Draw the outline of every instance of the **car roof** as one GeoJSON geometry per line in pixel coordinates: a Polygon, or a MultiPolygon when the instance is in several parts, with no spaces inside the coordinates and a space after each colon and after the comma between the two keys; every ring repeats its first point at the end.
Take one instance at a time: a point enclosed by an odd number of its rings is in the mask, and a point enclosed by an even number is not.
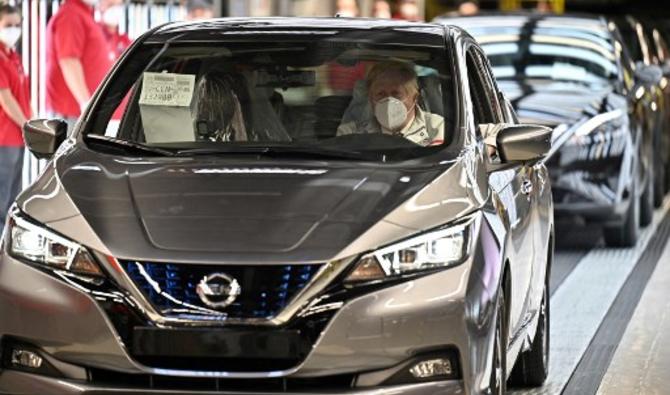
{"type": "Polygon", "coordinates": [[[432,22],[435,23],[446,23],[450,20],[461,19],[465,20],[470,19],[474,20],[480,18],[493,18],[497,19],[514,18],[524,18],[528,19],[533,18],[563,20],[568,19],[581,20],[587,23],[590,21],[603,21],[606,16],[590,13],[570,12],[561,14],[547,13],[541,13],[530,11],[522,11],[524,10],[510,12],[496,11],[489,11],[485,10],[473,15],[463,15],[445,14],[435,17],[432,22]]]}
{"type": "Polygon", "coordinates": [[[212,39],[214,34],[225,32],[231,32],[240,31],[263,34],[273,33],[282,34],[290,33],[299,34],[311,34],[348,31],[385,31],[399,30],[422,34],[445,36],[447,32],[443,24],[412,22],[400,20],[365,18],[323,17],[249,17],[239,18],[219,18],[200,21],[184,22],[174,22],[163,25],[153,30],[146,39],[151,42],[166,41],[174,37],[187,40],[212,39]]]}
{"type": "Polygon", "coordinates": [[[570,27],[586,29],[591,28],[607,30],[607,19],[603,16],[591,14],[572,13],[557,15],[559,14],[546,14],[530,12],[515,12],[511,13],[495,12],[484,12],[476,15],[468,16],[454,16],[444,15],[436,17],[433,22],[439,23],[452,26],[454,25],[463,27],[467,30],[468,26],[500,26],[523,25],[532,20],[538,21],[542,21],[543,23],[561,25],[565,27],[570,27]]]}
{"type": "Polygon", "coordinates": [[[472,16],[436,18],[439,23],[459,26],[474,36],[480,43],[484,36],[495,35],[506,31],[508,35],[515,31],[524,32],[529,28],[551,29],[551,35],[570,37],[576,36],[587,37],[599,37],[599,40],[609,40],[611,34],[607,19],[601,16],[588,14],[569,14],[561,15],[520,12],[518,13],[490,13],[472,16]]]}

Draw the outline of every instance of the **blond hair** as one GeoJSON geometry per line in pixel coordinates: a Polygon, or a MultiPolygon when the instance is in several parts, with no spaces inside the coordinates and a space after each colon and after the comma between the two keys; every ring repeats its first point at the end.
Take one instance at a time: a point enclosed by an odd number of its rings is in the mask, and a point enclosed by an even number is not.
{"type": "Polygon", "coordinates": [[[389,74],[394,74],[400,76],[403,86],[408,89],[411,93],[419,94],[419,88],[416,73],[411,65],[405,62],[397,61],[382,61],[371,67],[366,76],[366,84],[368,91],[369,91],[373,83],[378,79],[389,74]]]}

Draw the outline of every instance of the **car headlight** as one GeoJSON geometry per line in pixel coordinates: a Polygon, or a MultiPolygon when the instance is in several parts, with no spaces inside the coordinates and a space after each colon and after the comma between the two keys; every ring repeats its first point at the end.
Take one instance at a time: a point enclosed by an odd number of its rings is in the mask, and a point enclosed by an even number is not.
{"type": "Polygon", "coordinates": [[[344,281],[348,283],[378,280],[389,277],[436,269],[452,267],[462,263],[469,255],[472,238],[472,229],[479,215],[474,215],[466,219],[454,224],[395,244],[364,255],[356,264],[354,269],[344,281]]]}
{"type": "Polygon", "coordinates": [[[33,263],[40,264],[53,269],[63,270],[87,276],[102,276],[103,274],[100,268],[86,248],[75,242],[61,236],[24,218],[16,211],[11,214],[8,224],[8,232],[9,236],[8,249],[10,255],[33,263]]]}

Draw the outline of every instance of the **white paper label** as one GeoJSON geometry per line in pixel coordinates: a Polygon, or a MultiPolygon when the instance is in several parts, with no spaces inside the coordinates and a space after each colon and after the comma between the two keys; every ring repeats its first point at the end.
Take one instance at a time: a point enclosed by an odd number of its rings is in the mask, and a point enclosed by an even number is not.
{"type": "Polygon", "coordinates": [[[159,73],[145,72],[143,75],[143,85],[141,94],[139,104],[144,105],[167,106],[187,107],[190,106],[194,89],[195,76],[187,74],[159,73]]]}

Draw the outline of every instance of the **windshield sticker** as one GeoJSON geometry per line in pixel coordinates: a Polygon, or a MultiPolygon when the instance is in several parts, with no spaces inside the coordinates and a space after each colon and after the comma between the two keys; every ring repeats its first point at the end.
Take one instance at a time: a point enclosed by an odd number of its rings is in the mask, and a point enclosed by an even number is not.
{"type": "Polygon", "coordinates": [[[167,73],[159,73],[145,72],[143,75],[143,84],[139,104],[143,105],[166,106],[186,107],[190,106],[194,90],[195,75],[167,73]]]}

